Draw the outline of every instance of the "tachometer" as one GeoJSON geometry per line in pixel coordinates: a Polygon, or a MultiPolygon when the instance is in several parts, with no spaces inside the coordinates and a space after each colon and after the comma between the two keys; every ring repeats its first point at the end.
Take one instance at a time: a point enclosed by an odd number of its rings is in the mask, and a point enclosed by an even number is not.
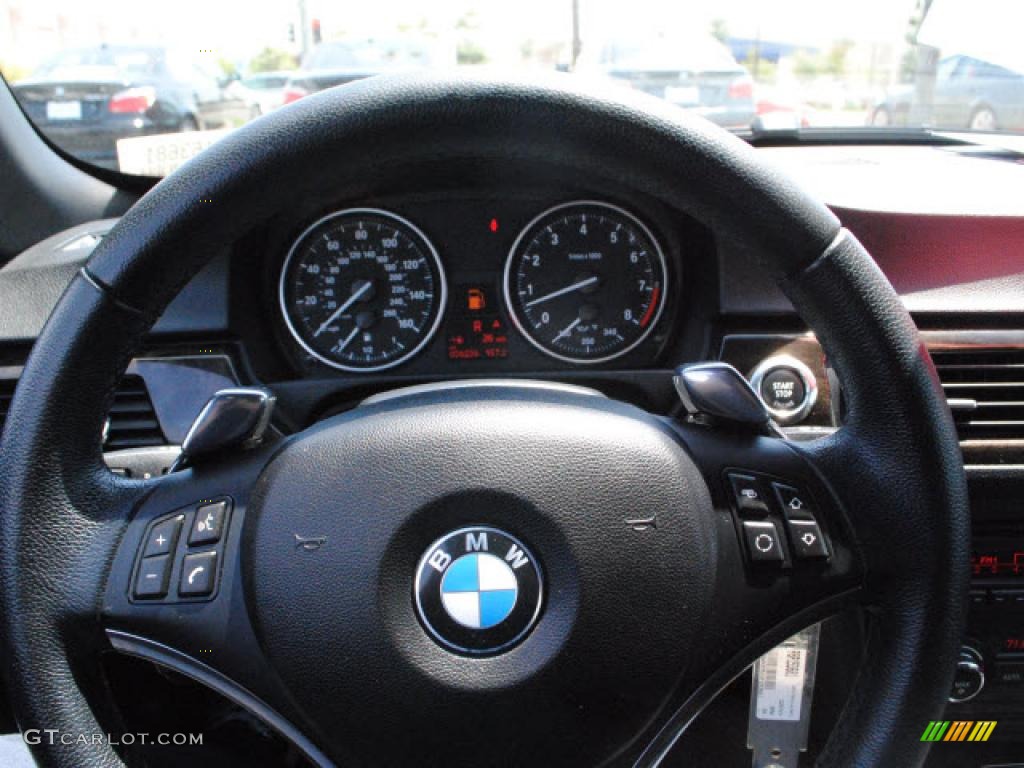
{"type": "Polygon", "coordinates": [[[648,228],[629,212],[606,203],[583,201],[564,204],[546,211],[529,223],[514,244],[505,268],[505,296],[514,321],[529,341],[550,356],[574,363],[599,363],[621,356],[641,343],[655,327],[664,305],[667,276],[665,259],[658,243],[648,228]]]}
{"type": "Polygon", "coordinates": [[[286,324],[300,345],[316,358],[336,368],[353,371],[376,371],[396,366],[418,353],[437,330],[446,301],[446,284],[439,256],[424,234],[410,222],[390,212],[376,209],[349,209],[326,216],[309,227],[292,246],[282,270],[279,293],[286,324]]]}

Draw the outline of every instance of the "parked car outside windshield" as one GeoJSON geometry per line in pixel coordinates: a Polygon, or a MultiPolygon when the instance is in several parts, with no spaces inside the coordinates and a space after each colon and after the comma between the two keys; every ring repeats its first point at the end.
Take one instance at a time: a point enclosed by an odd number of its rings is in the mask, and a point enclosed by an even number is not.
{"type": "Polygon", "coordinates": [[[930,93],[908,86],[890,91],[874,109],[871,124],[882,127],[895,125],[904,126],[922,123],[949,130],[1000,131],[1024,132],[1024,68],[1011,68],[969,56],[955,55],[942,60],[938,64],[934,86],[930,93]]]}
{"type": "Polygon", "coordinates": [[[677,106],[697,113],[722,126],[740,129],[749,127],[755,118],[754,82],[746,68],[739,64],[727,46],[709,33],[702,35],[675,36],[664,33],[655,37],[635,40],[617,40],[609,43],[597,52],[596,60],[583,59],[578,63],[577,71],[599,74],[621,81],[632,88],[666,100],[677,106]]]}
{"type": "Polygon", "coordinates": [[[327,0],[178,0],[174,4],[111,0],[88,4],[69,0],[0,0],[0,71],[37,130],[59,150],[82,162],[130,174],[161,177],[239,126],[327,88],[386,73],[457,69],[513,71],[528,77],[557,71],[588,78],[609,89],[632,88],[741,134],[781,131],[828,132],[833,137],[876,130],[895,140],[907,140],[914,131],[1024,132],[1024,62],[1019,45],[1020,0],[693,0],[518,0],[514,4],[469,0],[380,0],[367,4],[341,4],[327,0]]]}
{"type": "Polygon", "coordinates": [[[26,113],[47,137],[66,152],[96,165],[118,169],[117,143],[125,138],[228,128],[241,124],[255,115],[251,105],[225,91],[225,84],[203,66],[198,57],[160,47],[100,44],[96,47],[62,51],[45,62],[29,77],[14,84],[13,90],[26,113]]]}
{"type": "Polygon", "coordinates": [[[255,74],[242,79],[237,80],[228,86],[228,92],[256,105],[260,114],[266,114],[283,105],[284,101],[285,88],[289,78],[289,72],[268,72],[255,74]]]}
{"type": "Polygon", "coordinates": [[[457,62],[454,46],[447,46],[441,41],[423,40],[416,36],[407,35],[403,37],[356,39],[317,43],[303,58],[300,67],[291,74],[285,86],[284,103],[291,103],[311,93],[380,74],[414,71],[454,66],[457,62]]]}

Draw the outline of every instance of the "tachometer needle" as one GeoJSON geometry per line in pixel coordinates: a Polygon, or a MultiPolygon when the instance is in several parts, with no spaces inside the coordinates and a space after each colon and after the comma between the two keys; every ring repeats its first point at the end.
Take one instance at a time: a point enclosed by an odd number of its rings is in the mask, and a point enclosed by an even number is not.
{"type": "Polygon", "coordinates": [[[340,354],[356,336],[361,330],[357,325],[350,334],[342,341],[340,345],[335,348],[334,351],[336,354],[340,354]]]}
{"type": "Polygon", "coordinates": [[[581,317],[577,317],[571,324],[564,329],[553,339],[551,343],[554,343],[558,341],[562,338],[569,335],[581,321],[581,317]]]}
{"type": "Polygon", "coordinates": [[[594,276],[562,288],[532,300],[526,303],[524,307],[531,307],[535,305],[583,288],[598,282],[598,276],[594,276]]]}
{"type": "Polygon", "coordinates": [[[317,337],[342,314],[357,301],[370,290],[373,285],[371,281],[366,281],[360,288],[353,292],[347,301],[346,301],[322,323],[313,335],[317,337]]]}

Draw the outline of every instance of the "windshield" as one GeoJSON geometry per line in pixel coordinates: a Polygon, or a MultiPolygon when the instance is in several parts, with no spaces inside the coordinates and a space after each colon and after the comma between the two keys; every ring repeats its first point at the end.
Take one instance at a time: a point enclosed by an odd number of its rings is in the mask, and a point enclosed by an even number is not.
{"type": "Polygon", "coordinates": [[[437,69],[494,67],[528,72],[561,71],[597,80],[608,87],[638,90],[734,131],[887,131],[900,138],[922,128],[961,132],[1024,133],[1024,54],[1016,37],[1021,0],[679,0],[518,0],[512,4],[473,0],[379,0],[361,5],[317,0],[184,0],[144,3],[133,0],[0,0],[0,69],[30,120],[59,148],[89,163],[131,174],[161,176],[244,123],[325,89],[381,73],[437,69]]]}

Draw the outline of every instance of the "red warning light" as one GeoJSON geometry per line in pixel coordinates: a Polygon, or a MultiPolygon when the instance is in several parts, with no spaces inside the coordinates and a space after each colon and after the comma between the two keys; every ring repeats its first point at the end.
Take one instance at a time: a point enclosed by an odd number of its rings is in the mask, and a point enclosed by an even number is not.
{"type": "Polygon", "coordinates": [[[492,233],[498,232],[499,227],[499,223],[496,218],[492,218],[489,223],[489,228],[492,233]]]}

